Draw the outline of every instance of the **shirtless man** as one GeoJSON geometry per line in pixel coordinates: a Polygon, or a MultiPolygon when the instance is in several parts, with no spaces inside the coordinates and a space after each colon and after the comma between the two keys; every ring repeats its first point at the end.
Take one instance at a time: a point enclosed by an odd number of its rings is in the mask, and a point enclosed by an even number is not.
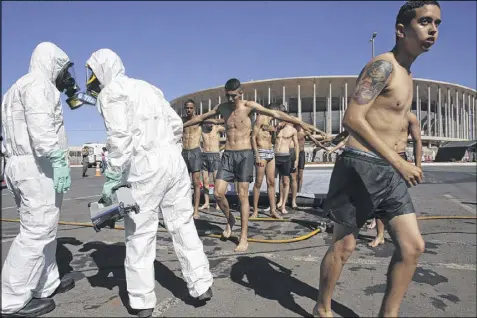
{"type": "MultiPolygon", "coordinates": [[[[253,191],[253,213],[250,218],[258,218],[258,206],[260,191],[264,175],[266,175],[267,189],[270,205],[270,212],[272,217],[277,218],[282,218],[276,212],[275,172],[275,157],[272,138],[273,134],[276,130],[272,122],[272,117],[258,114],[256,118],[252,133],[252,146],[254,153],[256,172],[256,174],[253,191]]],[[[266,106],[267,109],[272,109],[272,104],[266,106]]]]}
{"type": "Polygon", "coordinates": [[[236,252],[243,252],[247,250],[248,246],[248,229],[249,207],[249,183],[253,181],[253,172],[254,160],[251,142],[251,117],[254,111],[260,115],[266,115],[281,120],[288,121],[294,124],[298,124],[308,130],[317,131],[314,127],[305,123],[282,112],[268,109],[253,101],[241,100],[240,97],[243,92],[239,79],[229,79],[225,85],[225,91],[227,102],[219,104],[210,111],[204,114],[197,116],[184,124],[184,127],[193,126],[207,119],[222,114],[225,123],[226,133],[226,143],[217,174],[214,189],[214,194],[220,208],[224,213],[227,219],[227,225],[223,235],[224,239],[230,237],[235,220],[230,210],[228,202],[225,196],[226,189],[229,182],[238,181],[238,185],[241,214],[241,233],[239,245],[235,249],[236,252]]]}
{"type": "MultiPolygon", "coordinates": [[[[407,155],[405,151],[408,143],[408,135],[410,134],[413,141],[413,149],[415,161],[416,166],[421,169],[422,146],[421,135],[421,131],[419,123],[415,114],[409,111],[407,115],[407,119],[403,124],[401,137],[395,149],[398,154],[405,160],[408,161],[407,155]]],[[[385,227],[383,222],[378,217],[376,220],[377,233],[374,240],[368,244],[371,247],[375,247],[379,245],[384,244],[384,233],[385,227]]]]}
{"type": "Polygon", "coordinates": [[[319,295],[312,314],[323,317],[332,316],[331,305],[333,291],[344,265],[355,249],[357,232],[372,214],[384,221],[396,248],[392,257],[387,274],[387,286],[379,313],[381,317],[398,317],[400,305],[417,266],[418,259],[424,250],[425,244],[420,232],[413,204],[407,186],[414,186],[422,182],[423,175],[421,169],[401,158],[395,148],[401,137],[402,124],[410,110],[413,98],[413,85],[411,66],[417,57],[430,49],[437,39],[441,13],[439,4],[435,1],[409,1],[401,7],[395,23],[396,44],[392,51],[375,57],[362,70],[353,96],[343,118],[343,123],[350,135],[343,153],[338,157],[331,177],[329,191],[324,204],[324,212],[335,222],[332,242],[322,261],[320,271],[319,295]]]}
{"type": "MultiPolygon", "coordinates": [[[[194,213],[193,215],[194,219],[198,219],[199,215],[198,210],[199,210],[200,192],[200,174],[202,163],[202,154],[200,144],[202,129],[201,125],[195,125],[188,127],[184,126],[183,139],[183,148],[182,155],[189,171],[192,175],[192,179],[194,190],[194,213]]],[[[196,107],[195,103],[191,98],[185,102],[184,107],[186,113],[186,117],[183,117],[183,123],[198,116],[195,113],[196,107]]]]}
{"type": "MultiPolygon", "coordinates": [[[[204,188],[204,194],[205,204],[199,209],[209,209],[209,174],[212,174],[214,183],[216,179],[216,175],[220,161],[220,133],[225,131],[225,128],[223,126],[210,123],[204,123],[202,126],[202,172],[204,188]]],[[[216,205],[216,209],[219,207],[216,205]]]]}
{"type": "MultiPolygon", "coordinates": [[[[297,131],[292,124],[282,122],[278,125],[275,146],[275,155],[276,171],[275,175],[280,175],[280,198],[277,207],[283,215],[288,213],[286,210],[286,204],[288,199],[290,184],[290,174],[295,171],[298,165],[298,158],[292,151],[291,143],[298,149],[298,144],[297,131]]],[[[286,111],[283,105],[283,111],[286,111]]]]}

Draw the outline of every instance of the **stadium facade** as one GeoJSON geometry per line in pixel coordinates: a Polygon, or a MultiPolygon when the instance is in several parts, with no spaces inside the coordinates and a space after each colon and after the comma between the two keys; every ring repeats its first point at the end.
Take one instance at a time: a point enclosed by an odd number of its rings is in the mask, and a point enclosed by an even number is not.
{"type": "MultiPolygon", "coordinates": [[[[313,77],[281,78],[255,81],[243,82],[243,99],[255,101],[263,105],[273,102],[282,103],[288,107],[290,114],[327,132],[334,135],[343,130],[342,119],[350,97],[354,92],[357,76],[319,76],[313,77]]],[[[422,137],[423,143],[429,147],[434,146],[440,146],[443,142],[473,140],[477,139],[476,90],[456,84],[425,79],[415,78],[414,83],[414,95],[412,105],[412,110],[416,115],[421,124],[422,137]]],[[[193,99],[196,103],[198,113],[205,113],[219,103],[226,100],[223,86],[211,88],[183,95],[171,101],[172,107],[182,116],[184,102],[189,99],[193,99]]]]}

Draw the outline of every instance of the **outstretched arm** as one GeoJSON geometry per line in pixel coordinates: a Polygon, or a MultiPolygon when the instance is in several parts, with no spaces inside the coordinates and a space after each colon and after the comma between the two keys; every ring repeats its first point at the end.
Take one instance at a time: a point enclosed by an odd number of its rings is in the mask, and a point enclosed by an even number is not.
{"type": "Polygon", "coordinates": [[[334,147],[327,151],[330,153],[332,153],[345,146],[346,143],[349,138],[349,136],[347,137],[343,140],[340,142],[334,147]]]}
{"type": "Polygon", "coordinates": [[[246,101],[245,106],[252,109],[259,114],[264,115],[275,118],[276,119],[288,122],[301,126],[304,130],[309,131],[313,131],[313,129],[309,128],[314,126],[305,123],[298,119],[283,112],[275,110],[271,110],[266,108],[259,104],[253,101],[246,101]]]}
{"type": "Polygon", "coordinates": [[[216,116],[218,113],[218,109],[219,105],[218,105],[208,112],[201,115],[196,116],[190,120],[184,123],[183,128],[189,127],[197,124],[202,122],[207,119],[216,116]]]}
{"type": "Polygon", "coordinates": [[[213,118],[209,118],[203,121],[204,124],[209,124],[220,125],[225,124],[225,120],[223,118],[219,119],[213,118]]]}
{"type": "Polygon", "coordinates": [[[312,135],[308,132],[306,131],[304,131],[305,135],[311,140],[315,143],[315,145],[323,149],[328,150],[325,146],[324,147],[320,141],[319,141],[312,135]]]}
{"type": "Polygon", "coordinates": [[[419,123],[415,114],[411,112],[410,111],[408,115],[409,121],[409,129],[411,136],[413,140],[413,150],[415,159],[415,163],[417,167],[421,168],[422,154],[422,148],[421,131],[419,123]]]}
{"type": "Polygon", "coordinates": [[[389,147],[381,140],[379,136],[366,119],[367,112],[373,104],[379,95],[389,83],[393,72],[393,65],[389,60],[379,59],[366,66],[358,80],[354,94],[344,115],[343,124],[346,129],[358,135],[363,139],[376,151],[396,168],[404,160],[394,150],[389,147]]]}

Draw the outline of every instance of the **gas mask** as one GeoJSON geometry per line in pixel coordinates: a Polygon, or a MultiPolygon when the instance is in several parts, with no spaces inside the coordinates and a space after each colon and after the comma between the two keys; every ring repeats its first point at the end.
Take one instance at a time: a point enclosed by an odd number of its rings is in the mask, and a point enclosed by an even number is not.
{"type": "Polygon", "coordinates": [[[63,69],[59,74],[55,82],[57,88],[60,92],[64,92],[68,98],[66,101],[68,105],[72,110],[77,108],[84,104],[84,102],[80,102],[77,97],[79,93],[80,88],[77,86],[75,72],[74,67],[74,63],[69,62],[63,69]]]}
{"type": "Polygon", "coordinates": [[[98,98],[97,97],[102,89],[103,88],[96,76],[88,65],[86,65],[86,91],[87,93],[95,98],[98,98]]]}

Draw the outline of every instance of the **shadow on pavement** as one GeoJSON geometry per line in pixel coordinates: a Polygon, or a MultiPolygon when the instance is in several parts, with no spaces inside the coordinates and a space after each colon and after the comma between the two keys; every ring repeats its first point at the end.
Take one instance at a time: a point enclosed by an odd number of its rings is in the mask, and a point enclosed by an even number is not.
{"type": "MultiPolygon", "coordinates": [[[[231,271],[231,277],[232,281],[245,287],[254,289],[256,294],[264,298],[278,301],[281,306],[303,317],[313,316],[295,302],[293,294],[308,298],[316,301],[318,294],[318,290],[292,276],[292,270],[284,267],[264,257],[260,256],[252,257],[245,256],[238,258],[238,262],[233,265],[231,271]]],[[[359,317],[356,313],[349,308],[335,301],[332,301],[332,310],[342,317],[359,317]]]]}
{"type": "Polygon", "coordinates": [[[67,244],[77,246],[81,245],[83,243],[75,238],[69,237],[62,237],[57,239],[57,243],[56,258],[60,279],[64,276],[73,272],[73,268],[69,265],[73,259],[73,256],[71,252],[65,245],[67,244]]]}
{"type": "MultiPolygon", "coordinates": [[[[123,304],[130,314],[135,314],[137,310],[132,309],[129,304],[129,300],[127,290],[127,286],[125,274],[124,263],[126,252],[124,243],[118,243],[109,245],[102,242],[89,242],[84,245],[80,252],[86,252],[92,250],[96,250],[91,253],[91,257],[98,268],[98,273],[87,278],[92,287],[102,287],[111,290],[117,286],[119,290],[119,296],[123,304]]],[[[155,274],[155,278],[160,285],[167,289],[177,298],[183,301],[184,303],[198,307],[205,304],[194,299],[189,294],[186,283],[182,278],[177,276],[167,267],[158,261],[154,261],[155,274]]]]}

